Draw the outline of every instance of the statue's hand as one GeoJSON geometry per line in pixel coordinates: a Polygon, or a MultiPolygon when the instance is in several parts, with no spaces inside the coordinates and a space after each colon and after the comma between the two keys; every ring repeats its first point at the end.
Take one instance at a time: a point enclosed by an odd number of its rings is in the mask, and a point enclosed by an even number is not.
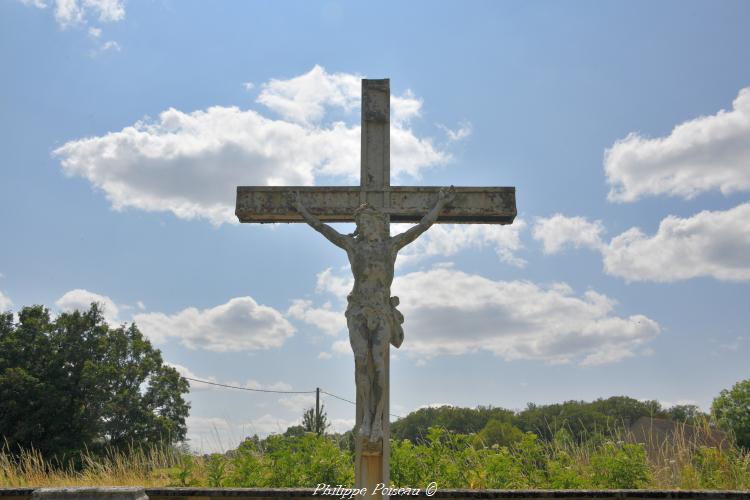
{"type": "Polygon", "coordinates": [[[455,188],[452,184],[449,188],[444,188],[446,187],[441,188],[438,195],[439,201],[441,203],[444,205],[451,203],[455,198],[456,193],[455,188]]]}

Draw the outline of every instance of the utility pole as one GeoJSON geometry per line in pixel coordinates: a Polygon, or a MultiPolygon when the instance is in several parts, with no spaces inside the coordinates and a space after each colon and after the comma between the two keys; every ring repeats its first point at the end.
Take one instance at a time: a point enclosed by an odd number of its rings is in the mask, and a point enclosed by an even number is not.
{"type": "Polygon", "coordinates": [[[316,396],[315,419],[315,430],[318,435],[321,435],[320,408],[319,402],[320,398],[320,388],[316,386],[316,396]]]}

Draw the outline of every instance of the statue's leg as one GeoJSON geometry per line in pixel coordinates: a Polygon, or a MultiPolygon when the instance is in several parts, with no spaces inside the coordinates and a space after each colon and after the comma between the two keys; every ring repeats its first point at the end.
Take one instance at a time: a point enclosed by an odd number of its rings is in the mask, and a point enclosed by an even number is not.
{"type": "Polygon", "coordinates": [[[373,340],[372,352],[374,373],[373,382],[373,398],[376,404],[373,417],[372,430],[372,441],[382,439],[383,435],[382,425],[383,419],[389,417],[383,415],[383,411],[385,404],[386,382],[386,359],[388,346],[390,338],[390,331],[387,326],[386,322],[382,322],[375,333],[373,340]]]}
{"type": "Polygon", "coordinates": [[[359,434],[368,438],[371,432],[372,420],[371,382],[370,369],[371,362],[369,358],[369,347],[366,336],[367,334],[366,325],[363,317],[358,314],[347,314],[347,321],[349,332],[350,341],[355,359],[355,381],[357,396],[361,403],[362,411],[361,422],[358,415],[359,434]]]}

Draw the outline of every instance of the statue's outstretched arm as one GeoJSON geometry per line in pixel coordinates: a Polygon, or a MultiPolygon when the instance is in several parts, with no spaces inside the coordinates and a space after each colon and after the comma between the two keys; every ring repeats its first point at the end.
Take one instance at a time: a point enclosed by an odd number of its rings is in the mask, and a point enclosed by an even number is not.
{"type": "Polygon", "coordinates": [[[290,205],[298,211],[309,225],[324,236],[331,242],[337,246],[346,250],[350,245],[350,237],[343,235],[328,225],[324,223],[318,218],[310,213],[301,202],[298,192],[294,192],[290,197],[290,205]]]}
{"type": "Polygon", "coordinates": [[[438,195],[438,200],[434,207],[424,216],[418,224],[401,234],[394,236],[391,240],[396,251],[397,251],[415,240],[430,227],[436,221],[439,214],[442,209],[455,198],[455,188],[451,185],[449,189],[441,188],[438,195]]]}

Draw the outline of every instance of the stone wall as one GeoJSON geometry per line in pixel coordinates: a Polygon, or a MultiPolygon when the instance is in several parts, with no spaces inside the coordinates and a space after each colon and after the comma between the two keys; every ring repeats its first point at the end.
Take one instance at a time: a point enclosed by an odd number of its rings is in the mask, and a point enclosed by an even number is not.
{"type": "MultiPolygon", "coordinates": [[[[467,490],[445,489],[436,491],[431,498],[437,499],[464,500],[494,499],[531,500],[559,499],[574,500],[613,500],[617,499],[638,500],[678,499],[715,500],[750,500],[750,491],[709,491],[671,490],[467,490]]],[[[219,488],[131,488],[133,500],[139,497],[138,491],[144,491],[149,500],[273,500],[315,498],[338,500],[339,496],[327,496],[315,495],[313,488],[294,489],[219,488]]],[[[107,493],[107,488],[75,488],[43,489],[27,488],[0,488],[0,500],[82,500],[96,497],[102,500],[111,500],[116,497],[120,500],[123,488],[119,488],[115,493],[107,493]]],[[[419,496],[423,498],[428,497],[423,490],[419,496]]],[[[405,494],[404,499],[411,497],[405,494]]]]}

